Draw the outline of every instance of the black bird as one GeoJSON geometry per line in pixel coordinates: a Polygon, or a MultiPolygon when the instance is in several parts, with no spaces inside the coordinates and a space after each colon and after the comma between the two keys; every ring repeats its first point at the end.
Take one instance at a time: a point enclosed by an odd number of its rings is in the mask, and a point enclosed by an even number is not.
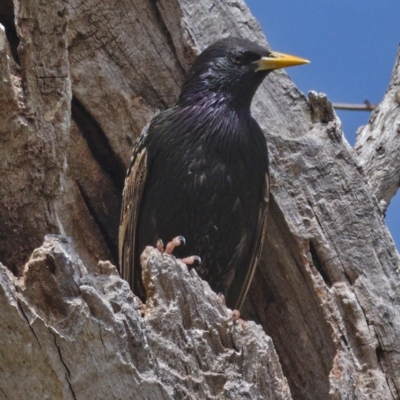
{"type": "Polygon", "coordinates": [[[144,300],[145,296],[141,275],[140,255],[147,245],[155,246],[159,239],[168,241],[179,235],[186,237],[186,245],[175,248],[175,256],[182,257],[194,254],[201,256],[202,262],[196,269],[201,277],[208,281],[213,290],[225,294],[228,306],[239,309],[250,285],[261,250],[266,224],[269,184],[267,147],[263,132],[250,113],[251,101],[258,87],[269,72],[275,69],[307,63],[304,59],[270,51],[248,40],[237,38],[228,38],[216,42],[201,53],[194,62],[184,83],[177,104],[154,117],[147,129],[143,131],[134,149],[124,188],[119,243],[121,276],[129,282],[134,292],[144,300]]]}

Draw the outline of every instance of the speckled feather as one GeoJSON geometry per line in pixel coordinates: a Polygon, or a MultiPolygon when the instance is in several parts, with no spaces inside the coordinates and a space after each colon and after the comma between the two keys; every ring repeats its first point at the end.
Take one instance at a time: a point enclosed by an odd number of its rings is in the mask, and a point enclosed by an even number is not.
{"type": "Polygon", "coordinates": [[[260,255],[266,223],[269,189],[267,149],[264,134],[250,113],[250,106],[253,95],[267,72],[245,71],[233,66],[231,71],[227,71],[231,55],[245,52],[263,55],[269,52],[250,42],[239,39],[229,39],[213,45],[198,57],[184,85],[177,105],[157,115],[143,132],[134,150],[124,189],[120,232],[120,270],[123,277],[128,280],[135,293],[145,299],[145,294],[141,278],[139,257],[146,245],[156,245],[158,238],[166,242],[179,235],[184,235],[187,244],[175,249],[174,253],[178,258],[198,254],[202,259],[202,264],[196,268],[201,277],[207,280],[215,292],[224,292],[229,307],[239,308],[244,300],[260,255]]]}

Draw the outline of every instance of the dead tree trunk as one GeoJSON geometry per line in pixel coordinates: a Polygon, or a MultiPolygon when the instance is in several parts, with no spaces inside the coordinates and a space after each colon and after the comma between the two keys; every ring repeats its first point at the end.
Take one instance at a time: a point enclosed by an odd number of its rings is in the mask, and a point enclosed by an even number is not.
{"type": "Polygon", "coordinates": [[[271,158],[272,191],[267,236],[262,259],[244,307],[245,318],[263,325],[231,323],[230,313],[204,282],[170,257],[162,258],[156,251],[146,250],[143,261],[148,301],[142,318],[138,302],[111,264],[117,260],[117,238],[121,192],[133,142],[152,115],[174,104],[186,70],[199,52],[218,38],[236,34],[266,44],[262,31],[242,1],[126,0],[116,3],[71,0],[51,2],[4,0],[0,8],[0,74],[0,261],[9,268],[0,267],[0,397],[7,399],[96,399],[100,398],[165,399],[258,399],[400,399],[400,257],[387,230],[382,213],[399,186],[400,61],[398,56],[389,90],[367,126],[359,131],[355,152],[344,139],[339,121],[325,96],[310,92],[308,100],[299,92],[284,72],[273,72],[257,93],[252,112],[265,131],[271,158]]]}

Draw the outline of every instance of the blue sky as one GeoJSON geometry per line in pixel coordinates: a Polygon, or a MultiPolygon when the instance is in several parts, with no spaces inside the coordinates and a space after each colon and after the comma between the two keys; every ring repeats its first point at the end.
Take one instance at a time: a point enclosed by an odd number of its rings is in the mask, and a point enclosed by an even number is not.
{"type": "MultiPolygon", "coordinates": [[[[306,67],[289,69],[288,73],[301,91],[306,94],[311,90],[326,93],[332,102],[353,103],[363,103],[366,99],[375,104],[381,101],[388,86],[400,41],[400,0],[327,0],[323,1],[311,0],[245,0],[248,6],[261,25],[273,50],[301,56],[310,60],[311,64],[306,67]]],[[[368,121],[369,113],[357,111],[338,111],[345,135],[350,144],[354,146],[356,130],[368,121]]],[[[392,200],[386,215],[386,221],[399,250],[400,248],[400,193],[392,200]]]]}

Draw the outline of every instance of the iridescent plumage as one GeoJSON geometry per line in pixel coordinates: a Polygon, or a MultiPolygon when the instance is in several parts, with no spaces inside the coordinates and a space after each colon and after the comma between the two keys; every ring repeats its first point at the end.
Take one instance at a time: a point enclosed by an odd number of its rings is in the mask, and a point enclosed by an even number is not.
{"type": "Polygon", "coordinates": [[[269,188],[267,147],[264,134],[250,112],[251,101],[259,85],[271,70],[260,67],[262,60],[273,59],[275,54],[247,40],[232,38],[217,42],[205,50],[195,61],[184,84],[176,106],[157,115],[142,134],[134,150],[132,161],[125,183],[120,230],[120,265],[122,276],[129,281],[135,293],[144,298],[145,294],[141,278],[139,256],[147,245],[156,245],[158,238],[166,242],[179,235],[186,237],[186,246],[180,246],[173,252],[178,258],[195,254],[201,256],[202,262],[196,269],[201,277],[208,281],[213,290],[224,293],[229,307],[239,308],[244,300],[260,255],[266,223],[269,188]]]}

